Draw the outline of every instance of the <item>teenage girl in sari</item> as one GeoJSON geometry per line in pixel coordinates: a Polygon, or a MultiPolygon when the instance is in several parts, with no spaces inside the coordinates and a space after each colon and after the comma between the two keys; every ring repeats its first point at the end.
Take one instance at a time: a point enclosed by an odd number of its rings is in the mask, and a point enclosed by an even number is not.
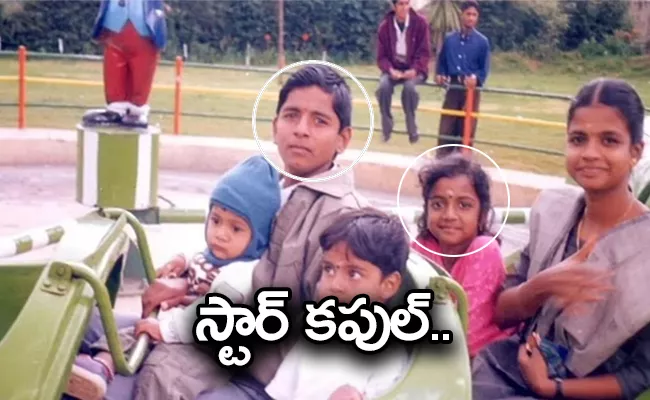
{"type": "Polygon", "coordinates": [[[650,211],[635,198],[628,187],[630,174],[643,152],[643,130],[644,108],[641,100],[633,88],[624,81],[598,78],[581,89],[569,108],[566,141],[566,169],[580,188],[547,191],[541,194],[531,212],[530,241],[522,256],[517,273],[507,279],[504,290],[497,299],[496,317],[502,327],[527,322],[521,335],[488,345],[473,361],[473,398],[477,400],[559,398],[584,399],[634,399],[650,387],[650,308],[647,295],[650,278],[650,246],[646,244],[650,230],[650,211]]]}

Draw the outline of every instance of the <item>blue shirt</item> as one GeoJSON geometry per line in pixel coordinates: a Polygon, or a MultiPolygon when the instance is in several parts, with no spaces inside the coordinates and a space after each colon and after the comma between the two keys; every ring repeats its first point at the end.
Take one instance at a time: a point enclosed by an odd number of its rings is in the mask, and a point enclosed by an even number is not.
{"type": "Polygon", "coordinates": [[[109,0],[108,11],[106,14],[103,25],[105,28],[114,32],[120,32],[128,20],[133,24],[138,33],[143,36],[150,36],[149,30],[146,21],[146,17],[144,11],[144,0],[122,0],[126,3],[122,6],[119,5],[120,0],[109,0]]]}
{"type": "Polygon", "coordinates": [[[438,58],[436,71],[437,75],[448,76],[468,76],[474,74],[477,78],[479,87],[483,85],[488,77],[490,64],[490,48],[489,43],[486,37],[476,30],[472,30],[466,37],[459,31],[453,32],[447,35],[444,42],[438,58]]]}

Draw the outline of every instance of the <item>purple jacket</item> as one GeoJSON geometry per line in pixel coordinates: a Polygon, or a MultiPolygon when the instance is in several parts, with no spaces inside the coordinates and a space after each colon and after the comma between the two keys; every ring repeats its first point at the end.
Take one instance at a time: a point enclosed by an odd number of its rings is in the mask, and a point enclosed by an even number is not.
{"type": "MultiPolygon", "coordinates": [[[[429,25],[425,17],[420,15],[414,11],[410,9],[409,22],[406,38],[407,42],[407,57],[408,67],[413,69],[422,74],[426,79],[428,75],[429,63],[431,56],[431,45],[429,25]]],[[[395,15],[394,11],[388,12],[379,26],[377,36],[377,64],[380,70],[385,73],[389,73],[390,68],[396,68],[401,65],[395,60],[395,51],[397,36],[393,22],[395,15]]]]}

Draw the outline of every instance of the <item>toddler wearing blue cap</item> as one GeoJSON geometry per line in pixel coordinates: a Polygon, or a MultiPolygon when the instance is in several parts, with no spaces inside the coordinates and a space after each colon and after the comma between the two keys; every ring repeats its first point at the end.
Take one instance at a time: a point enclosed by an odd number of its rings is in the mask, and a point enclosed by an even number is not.
{"type": "MultiPolygon", "coordinates": [[[[187,306],[208,292],[213,281],[222,267],[235,262],[256,262],[268,247],[274,218],[281,207],[281,198],[278,172],[261,156],[253,156],[228,171],[219,181],[210,196],[209,212],[205,227],[206,248],[198,253],[180,254],[158,271],[158,278],[183,278],[187,280],[187,291],[161,304],[163,311],[182,305],[187,306]]],[[[115,369],[105,336],[91,346],[94,356],[78,355],[69,380],[66,393],[81,400],[102,399],[106,391],[107,384],[114,377],[115,369]]],[[[151,318],[143,319],[133,327],[119,331],[122,348],[128,352],[136,342],[136,333],[146,332],[155,340],[165,342],[177,342],[183,333],[178,331],[179,324],[174,321],[176,313],[172,312],[157,320],[151,318]]]]}

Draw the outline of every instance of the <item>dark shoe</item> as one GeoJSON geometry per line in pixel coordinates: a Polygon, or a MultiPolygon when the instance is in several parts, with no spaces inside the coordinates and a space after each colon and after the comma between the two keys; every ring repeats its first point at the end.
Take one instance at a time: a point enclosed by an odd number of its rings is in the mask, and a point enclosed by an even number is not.
{"type": "Polygon", "coordinates": [[[98,109],[96,110],[90,110],[86,112],[82,118],[82,122],[84,126],[92,127],[103,126],[110,126],[119,125],[122,121],[122,116],[118,113],[113,111],[102,109],[98,109]]]}
{"type": "Polygon", "coordinates": [[[414,136],[409,136],[409,142],[412,144],[414,144],[418,142],[420,137],[419,133],[414,136]]]}

